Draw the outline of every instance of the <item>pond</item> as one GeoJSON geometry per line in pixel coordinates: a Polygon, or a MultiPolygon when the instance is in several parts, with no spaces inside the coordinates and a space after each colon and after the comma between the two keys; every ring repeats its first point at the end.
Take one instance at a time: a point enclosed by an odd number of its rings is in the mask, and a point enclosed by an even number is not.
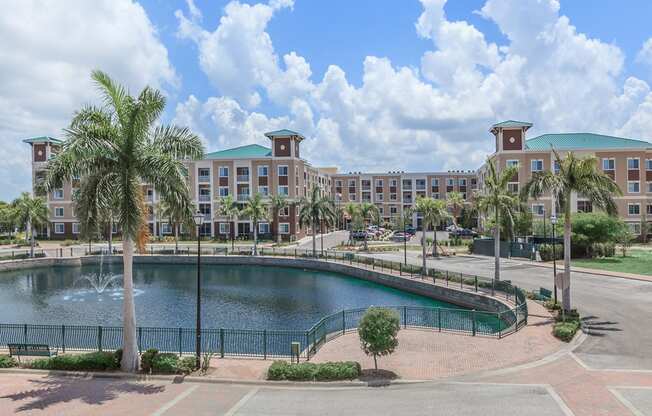
{"type": "MultiPolygon", "coordinates": [[[[204,328],[268,329],[307,330],[322,317],[343,309],[397,305],[460,308],[454,305],[390,288],[337,273],[279,267],[218,265],[202,265],[202,319],[204,328]]],[[[122,290],[122,265],[105,265],[101,270],[99,266],[41,268],[0,273],[0,323],[11,323],[121,326],[122,290]]],[[[195,326],[196,267],[187,265],[168,265],[134,264],[134,276],[137,322],[138,326],[191,328],[195,326]]]]}

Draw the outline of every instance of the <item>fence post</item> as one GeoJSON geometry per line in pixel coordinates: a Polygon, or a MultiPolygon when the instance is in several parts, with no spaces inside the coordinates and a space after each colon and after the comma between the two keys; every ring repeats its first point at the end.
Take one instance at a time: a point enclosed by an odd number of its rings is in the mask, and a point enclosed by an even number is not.
{"type": "Polygon", "coordinates": [[[446,271],[446,284],[447,288],[449,284],[449,273],[447,269],[446,271]]]}
{"type": "Polygon", "coordinates": [[[492,278],[492,285],[491,292],[492,296],[495,296],[495,278],[492,278]]]}
{"type": "Polygon", "coordinates": [[[182,350],[182,329],[180,326],[178,329],[178,339],[179,355],[181,356],[183,351],[182,350]]]}
{"type": "Polygon", "coordinates": [[[346,334],[345,333],[345,310],[342,310],[342,335],[346,334]]]}
{"type": "Polygon", "coordinates": [[[61,337],[62,341],[61,343],[62,349],[62,353],[66,354],[65,353],[65,325],[62,325],[61,328],[62,332],[61,333],[61,337]]]}
{"type": "Polygon", "coordinates": [[[518,290],[516,285],[515,287],[514,285],[514,304],[517,305],[518,303],[517,290],[518,290]]]}
{"type": "Polygon", "coordinates": [[[220,347],[220,357],[223,358],[224,358],[225,354],[224,339],[225,339],[224,329],[222,328],[221,327],[219,331],[220,347]]]}
{"type": "Polygon", "coordinates": [[[98,346],[98,351],[102,352],[102,326],[98,326],[97,328],[98,346]]]}
{"type": "Polygon", "coordinates": [[[73,249],[71,246],[70,251],[70,256],[73,257],[73,249]]]}
{"type": "Polygon", "coordinates": [[[297,256],[297,250],[295,247],[294,252],[294,258],[298,257],[297,256]]]}
{"type": "Polygon", "coordinates": [[[24,324],[24,339],[23,343],[27,344],[27,324],[24,324]]]}
{"type": "Polygon", "coordinates": [[[399,271],[401,277],[402,275],[402,263],[399,263],[399,271]]]}
{"type": "Polygon", "coordinates": [[[263,330],[263,352],[264,358],[266,361],[267,355],[267,330],[263,330]]]}
{"type": "Polygon", "coordinates": [[[478,279],[477,274],[474,278],[475,292],[478,292],[478,279]]]}
{"type": "Polygon", "coordinates": [[[463,274],[464,273],[460,272],[460,289],[463,289],[463,274]]]}
{"type": "Polygon", "coordinates": [[[442,329],[441,320],[441,308],[437,308],[438,312],[438,329],[440,333],[442,329]]]}
{"type": "Polygon", "coordinates": [[[403,325],[404,329],[406,328],[407,324],[407,306],[403,306],[403,325]]]}
{"type": "Polygon", "coordinates": [[[309,331],[306,331],[305,335],[306,339],[306,353],[307,361],[311,360],[310,359],[310,344],[309,335],[309,331]]]}
{"type": "MultiPolygon", "coordinates": [[[[138,327],[138,345],[139,353],[142,353],[142,327],[138,327]]],[[[124,329],[123,330],[124,332],[124,329]]]]}
{"type": "Polygon", "coordinates": [[[476,334],[476,311],[474,308],[472,311],[472,335],[475,336],[476,334]]]}

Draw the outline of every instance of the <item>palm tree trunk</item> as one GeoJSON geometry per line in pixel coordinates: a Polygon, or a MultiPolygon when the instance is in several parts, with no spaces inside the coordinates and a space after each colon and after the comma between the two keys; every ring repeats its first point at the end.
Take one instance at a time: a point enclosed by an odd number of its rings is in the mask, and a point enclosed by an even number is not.
{"type": "Polygon", "coordinates": [[[422,247],[422,274],[425,275],[426,265],[426,234],[425,232],[426,228],[425,224],[423,224],[422,229],[422,237],[421,241],[422,247]]]}
{"type": "Polygon", "coordinates": [[[433,234],[433,251],[432,253],[434,258],[438,256],[437,251],[437,244],[436,227],[434,227],[433,234]]]}
{"type": "Polygon", "coordinates": [[[133,289],[133,254],[134,248],[132,239],[127,236],[123,236],[123,298],[123,351],[121,363],[121,370],[128,372],[134,372],[138,371],[139,365],[139,359],[136,335],[136,324],[135,309],[133,289]]]}
{"type": "Polygon", "coordinates": [[[34,233],[30,218],[27,222],[26,239],[27,237],[27,230],[29,230],[30,251],[30,258],[34,258],[34,233]]]}
{"type": "Polygon", "coordinates": [[[274,225],[275,227],[274,231],[276,234],[277,244],[279,244],[280,246],[281,240],[281,235],[279,231],[279,223],[280,221],[278,209],[275,214],[275,221],[274,225]]]}
{"type": "Polygon", "coordinates": [[[312,228],[312,244],[313,258],[316,258],[316,224],[314,220],[313,219],[312,228]]]}
{"type": "Polygon", "coordinates": [[[112,236],[113,220],[111,217],[109,220],[108,240],[108,244],[109,254],[113,254],[112,240],[112,236]]]}
{"type": "MultiPolygon", "coordinates": [[[[567,201],[567,207],[565,210],[564,235],[564,277],[568,287],[564,287],[562,291],[562,306],[565,311],[570,311],[571,307],[570,284],[570,276],[571,272],[570,268],[571,264],[571,233],[572,229],[571,222],[570,205],[567,201]]],[[[567,199],[568,202],[571,199],[567,199]]]]}
{"type": "Polygon", "coordinates": [[[254,221],[254,242],[254,256],[257,256],[257,230],[258,226],[257,225],[257,221],[254,221]]]}
{"type": "Polygon", "coordinates": [[[179,224],[176,224],[174,225],[175,229],[175,233],[174,237],[175,241],[175,247],[174,254],[176,255],[178,251],[178,240],[179,228],[179,224]]]}
{"type": "Polygon", "coordinates": [[[495,259],[494,272],[494,278],[496,281],[500,281],[500,233],[499,212],[496,208],[495,222],[494,239],[494,255],[495,259]]]}

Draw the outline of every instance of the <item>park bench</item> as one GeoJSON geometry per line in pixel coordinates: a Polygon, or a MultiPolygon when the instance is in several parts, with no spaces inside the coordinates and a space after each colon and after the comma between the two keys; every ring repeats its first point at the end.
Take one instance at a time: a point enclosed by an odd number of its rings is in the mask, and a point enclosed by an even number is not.
{"type": "Polygon", "coordinates": [[[542,287],[540,287],[538,295],[543,300],[547,300],[551,299],[552,295],[552,291],[542,287]]]}
{"type": "Polygon", "coordinates": [[[22,343],[20,344],[8,344],[10,356],[14,356],[18,357],[19,361],[21,356],[28,356],[49,357],[56,356],[59,351],[52,351],[48,345],[44,344],[28,344],[22,343]]]}

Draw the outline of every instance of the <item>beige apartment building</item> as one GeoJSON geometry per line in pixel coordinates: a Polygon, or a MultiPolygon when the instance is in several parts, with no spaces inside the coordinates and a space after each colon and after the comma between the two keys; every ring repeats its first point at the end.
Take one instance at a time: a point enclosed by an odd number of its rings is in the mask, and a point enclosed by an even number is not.
{"type": "MultiPolygon", "coordinates": [[[[493,160],[499,170],[509,166],[518,166],[518,173],[509,185],[513,192],[518,193],[534,172],[557,169],[553,149],[559,153],[561,157],[571,152],[578,156],[595,156],[599,169],[613,178],[624,194],[616,198],[619,214],[630,227],[634,234],[640,235],[642,221],[652,221],[652,143],[646,141],[591,133],[575,133],[545,134],[527,139],[527,132],[532,127],[531,123],[510,120],[492,125],[490,132],[494,135],[496,150],[489,158],[493,160]]],[[[535,200],[530,199],[527,203],[536,218],[548,217],[555,212],[555,204],[550,194],[535,200]]],[[[580,194],[573,194],[571,200],[571,212],[592,212],[593,208],[587,198],[580,194]]],[[[480,188],[486,175],[486,164],[478,170],[478,181],[480,188]]]]}
{"type": "MultiPolygon", "coordinates": [[[[203,236],[227,240],[232,233],[236,236],[249,236],[253,231],[251,221],[243,217],[234,223],[219,214],[219,201],[228,194],[243,205],[257,192],[266,197],[284,194],[290,205],[280,213],[279,220],[260,223],[258,231],[263,237],[279,234],[286,240],[295,240],[311,232],[299,226],[297,203],[315,184],[340,207],[347,203],[369,202],[377,206],[383,220],[389,222],[408,208],[413,208],[417,198],[421,196],[444,200],[450,192],[459,192],[468,201],[476,190],[482,189],[487,166],[474,170],[438,172],[410,172],[394,171],[374,173],[358,172],[339,173],[335,167],[321,168],[313,166],[301,156],[302,134],[289,130],[280,130],[264,134],[270,140],[270,147],[253,144],[209,153],[201,160],[188,162],[188,184],[194,203],[206,218],[200,232],[203,236]]],[[[527,133],[533,124],[509,120],[493,125],[490,130],[494,137],[496,151],[487,157],[497,162],[498,170],[512,164],[520,168],[509,187],[517,193],[534,172],[555,169],[553,148],[562,154],[595,155],[601,169],[615,179],[625,195],[617,198],[619,212],[635,233],[640,233],[641,219],[652,218],[652,144],[645,141],[587,133],[546,134],[527,139],[527,133]]],[[[73,194],[80,181],[74,180],[47,195],[51,223],[40,234],[53,239],[75,239],[80,232],[73,206],[73,194]]],[[[32,149],[32,175],[35,194],[39,190],[38,183],[42,180],[47,162],[63,144],[60,140],[44,136],[25,140],[32,149]]],[[[172,228],[161,215],[160,198],[151,186],[143,184],[149,214],[147,218],[152,235],[172,235],[172,228]]],[[[550,216],[555,206],[549,195],[527,203],[536,217],[550,216]]],[[[582,195],[572,195],[573,211],[592,211],[590,204],[582,195]]],[[[413,213],[413,226],[420,227],[420,221],[418,213],[413,213]]]]}

